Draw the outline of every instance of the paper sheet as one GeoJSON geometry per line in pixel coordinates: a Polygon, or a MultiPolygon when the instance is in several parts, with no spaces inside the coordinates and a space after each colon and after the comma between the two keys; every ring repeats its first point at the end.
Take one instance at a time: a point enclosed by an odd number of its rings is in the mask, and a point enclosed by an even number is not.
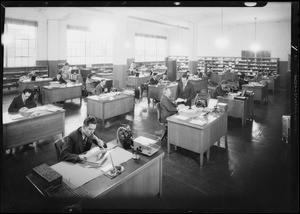
{"type": "Polygon", "coordinates": [[[149,145],[157,143],[157,141],[143,136],[140,136],[136,138],[135,137],[134,141],[142,145],[149,145]]]}
{"type": "Polygon", "coordinates": [[[174,118],[182,120],[186,120],[190,117],[188,117],[181,115],[178,115],[174,116],[174,118]]]}
{"type": "Polygon", "coordinates": [[[204,120],[198,119],[194,119],[190,121],[190,123],[202,126],[206,125],[208,122],[204,120]]]}
{"type": "MultiPolygon", "coordinates": [[[[92,168],[87,165],[77,163],[75,164],[68,162],[63,161],[56,164],[50,167],[59,173],[63,176],[63,180],[69,187],[73,189],[79,187],[97,177],[103,173],[101,170],[103,168],[107,168],[110,164],[111,166],[111,161],[109,157],[108,156],[108,160],[104,163],[102,167],[96,168],[92,168]]],[[[116,149],[111,150],[111,154],[113,161],[114,165],[119,165],[122,163],[127,161],[132,158],[132,153],[123,149],[119,147],[114,148],[116,149]]],[[[108,147],[108,148],[112,148],[113,145],[109,145],[111,143],[107,143],[108,147]]]]}
{"type": "Polygon", "coordinates": [[[10,118],[13,120],[15,120],[23,118],[24,117],[20,114],[9,114],[10,118]]]}

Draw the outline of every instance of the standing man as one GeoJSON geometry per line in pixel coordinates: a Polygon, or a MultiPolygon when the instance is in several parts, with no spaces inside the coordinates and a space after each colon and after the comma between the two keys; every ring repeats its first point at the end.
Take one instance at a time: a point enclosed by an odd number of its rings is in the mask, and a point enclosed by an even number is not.
{"type": "Polygon", "coordinates": [[[63,145],[60,158],[60,161],[66,161],[73,162],[73,163],[81,161],[85,161],[86,159],[85,155],[81,153],[83,153],[91,149],[93,143],[101,148],[101,152],[105,152],[107,147],[105,143],[97,136],[94,133],[96,129],[97,123],[97,119],[94,117],[88,116],[83,122],[83,126],[80,127],[70,133],[66,139],[66,141],[63,145]]]}
{"type": "Polygon", "coordinates": [[[176,95],[175,97],[177,104],[183,104],[189,106],[191,106],[191,102],[193,98],[194,98],[196,94],[194,88],[194,87],[189,81],[188,83],[188,78],[187,74],[183,74],[181,78],[181,81],[179,81],[176,95]]]}
{"type": "Polygon", "coordinates": [[[14,98],[8,109],[8,112],[11,113],[17,113],[20,111],[25,111],[30,108],[33,108],[37,106],[33,99],[32,93],[30,89],[24,89],[21,95],[18,96],[14,98]]]}

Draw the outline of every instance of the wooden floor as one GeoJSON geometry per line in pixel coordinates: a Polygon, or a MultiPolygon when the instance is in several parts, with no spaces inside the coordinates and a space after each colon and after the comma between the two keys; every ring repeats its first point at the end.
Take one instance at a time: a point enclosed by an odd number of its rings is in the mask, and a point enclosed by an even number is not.
{"type": "MultiPolygon", "coordinates": [[[[254,121],[247,121],[243,129],[239,118],[228,118],[228,150],[225,149],[223,139],[221,143],[221,149],[214,145],[211,149],[209,162],[204,158],[203,168],[199,169],[199,155],[181,148],[176,151],[172,147],[169,155],[165,155],[163,159],[163,197],[148,201],[143,201],[127,199],[122,204],[112,202],[95,204],[86,201],[81,204],[81,212],[87,212],[92,211],[111,212],[129,211],[134,212],[150,211],[159,212],[186,212],[190,211],[197,212],[294,212],[299,211],[296,196],[299,192],[297,178],[295,174],[298,163],[292,162],[291,147],[281,142],[281,116],[290,112],[286,100],[285,92],[278,92],[274,95],[270,91],[268,104],[254,103],[254,121]]],[[[3,155],[1,163],[1,212],[54,212],[63,211],[64,208],[43,199],[30,185],[25,176],[31,173],[32,168],[44,163],[51,165],[56,163],[56,155],[53,143],[60,136],[55,136],[41,141],[34,147],[25,146],[21,149],[17,149],[13,155],[3,155]]],[[[164,128],[158,123],[156,110],[151,103],[148,107],[147,98],[136,102],[134,112],[106,120],[104,127],[99,120],[96,131],[106,142],[116,138],[116,130],[123,124],[129,124],[134,132],[145,132],[152,134],[164,128]]],[[[86,115],[86,101],[80,107],[78,98],[73,101],[69,100],[63,105],[66,112],[66,135],[81,125],[86,115]]],[[[3,111],[7,111],[9,105],[15,95],[3,95],[3,111]]],[[[166,141],[161,147],[166,153],[166,141]]]]}

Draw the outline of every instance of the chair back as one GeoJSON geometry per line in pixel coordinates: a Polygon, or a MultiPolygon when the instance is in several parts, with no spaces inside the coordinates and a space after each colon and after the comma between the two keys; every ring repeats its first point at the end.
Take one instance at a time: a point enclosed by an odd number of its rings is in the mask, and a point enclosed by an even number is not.
{"type": "Polygon", "coordinates": [[[159,123],[163,124],[161,121],[161,105],[159,101],[156,105],[157,111],[157,118],[159,122],[159,123]]]}
{"type": "Polygon", "coordinates": [[[67,136],[66,136],[64,137],[63,137],[55,141],[54,144],[57,156],[57,161],[60,161],[61,153],[63,146],[65,142],[67,136]]]}

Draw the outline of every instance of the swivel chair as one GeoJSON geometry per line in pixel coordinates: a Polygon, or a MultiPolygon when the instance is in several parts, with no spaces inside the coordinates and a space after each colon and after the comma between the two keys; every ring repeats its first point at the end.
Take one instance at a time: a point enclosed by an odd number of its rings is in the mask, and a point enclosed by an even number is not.
{"type": "Polygon", "coordinates": [[[54,144],[56,152],[57,157],[57,161],[59,162],[61,158],[61,152],[67,136],[66,136],[64,137],[63,137],[55,141],[54,144]]]}
{"type": "Polygon", "coordinates": [[[163,133],[161,138],[160,139],[161,142],[164,138],[167,138],[167,129],[168,131],[167,123],[163,122],[162,123],[161,116],[161,105],[159,101],[156,105],[157,110],[157,114],[158,122],[165,127],[165,129],[163,133]]]}

